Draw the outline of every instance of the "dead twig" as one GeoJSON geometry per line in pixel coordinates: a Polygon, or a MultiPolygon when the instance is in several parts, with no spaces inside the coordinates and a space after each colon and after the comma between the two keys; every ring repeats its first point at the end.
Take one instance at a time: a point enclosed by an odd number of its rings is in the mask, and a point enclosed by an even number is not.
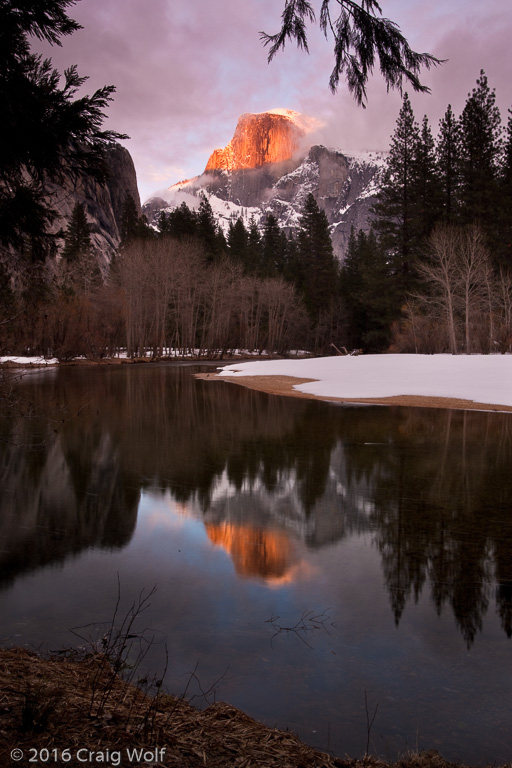
{"type": "Polygon", "coordinates": [[[365,752],[365,756],[368,756],[369,752],[369,748],[371,731],[373,724],[375,720],[378,709],[378,702],[376,705],[374,710],[373,715],[370,720],[368,706],[367,694],[366,690],[364,691],[365,703],[366,720],[367,728],[367,739],[365,752]]]}
{"type": "Polygon", "coordinates": [[[147,627],[140,631],[135,631],[134,624],[144,611],[149,608],[151,597],[156,593],[156,585],[146,593],[142,589],[137,601],[134,601],[122,619],[120,625],[116,627],[121,599],[121,589],[118,575],[117,598],[112,618],[106,631],[99,640],[83,634],[83,630],[88,629],[91,624],[73,628],[69,631],[86,643],[86,648],[99,655],[100,661],[92,686],[89,715],[102,716],[118,677],[122,672],[126,682],[132,683],[141,664],[155,640],[154,636],[147,627]],[[126,669],[131,670],[127,675],[126,669]]]}
{"type": "Polygon", "coordinates": [[[316,615],[312,609],[304,611],[298,621],[293,626],[284,626],[277,623],[279,616],[273,616],[265,622],[270,624],[276,630],[270,641],[272,647],[274,638],[283,632],[295,634],[307,647],[312,648],[305,638],[309,632],[319,629],[323,629],[328,634],[330,634],[326,626],[326,623],[330,617],[327,612],[329,608],[316,615]]]}

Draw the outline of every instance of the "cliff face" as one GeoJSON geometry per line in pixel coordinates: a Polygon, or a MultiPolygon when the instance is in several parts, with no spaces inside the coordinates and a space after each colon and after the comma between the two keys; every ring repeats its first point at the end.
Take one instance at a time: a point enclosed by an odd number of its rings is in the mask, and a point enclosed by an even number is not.
{"type": "Polygon", "coordinates": [[[297,226],[307,195],[312,192],[320,207],[325,211],[330,227],[331,238],[335,254],[342,260],[346,254],[352,226],[357,229],[369,230],[372,219],[371,209],[378,190],[379,171],[386,154],[376,152],[353,155],[317,145],[312,147],[302,162],[292,171],[280,177],[273,187],[265,202],[265,210],[272,213],[284,229],[292,232],[297,226]]]}
{"type": "Polygon", "coordinates": [[[134,200],[140,216],[141,210],[140,196],[138,190],[136,172],[132,158],[128,150],[117,144],[109,151],[107,160],[110,174],[106,184],[110,197],[113,215],[115,220],[118,225],[120,224],[123,205],[126,193],[130,193],[134,200]]]}
{"type": "Polygon", "coordinates": [[[135,169],[130,153],[120,145],[116,144],[108,151],[107,162],[109,176],[106,184],[100,184],[90,179],[84,179],[75,184],[70,182],[62,187],[52,186],[49,190],[52,204],[58,212],[60,217],[55,223],[55,231],[61,228],[65,230],[76,202],[84,204],[87,218],[91,228],[91,240],[102,265],[109,263],[120,242],[120,226],[124,200],[127,193],[131,194],[140,216],[141,208],[135,169]]]}
{"type": "Polygon", "coordinates": [[[289,160],[299,149],[306,132],[299,124],[296,119],[296,114],[290,110],[284,113],[278,112],[267,112],[255,114],[246,113],[239,118],[233,138],[225,148],[214,150],[209,159],[204,173],[212,171],[233,171],[245,169],[255,169],[269,163],[279,163],[289,160]]]}

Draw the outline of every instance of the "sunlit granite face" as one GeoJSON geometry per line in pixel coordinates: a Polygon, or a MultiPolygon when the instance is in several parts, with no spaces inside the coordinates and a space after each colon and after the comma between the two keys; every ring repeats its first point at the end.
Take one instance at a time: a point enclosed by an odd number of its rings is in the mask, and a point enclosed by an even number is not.
{"type": "Polygon", "coordinates": [[[255,114],[246,113],[239,118],[233,138],[226,147],[214,150],[210,157],[204,171],[223,170],[228,171],[257,168],[268,163],[279,163],[289,159],[300,149],[301,140],[305,135],[305,131],[294,118],[295,113],[290,112],[285,114],[266,112],[255,114]]]}

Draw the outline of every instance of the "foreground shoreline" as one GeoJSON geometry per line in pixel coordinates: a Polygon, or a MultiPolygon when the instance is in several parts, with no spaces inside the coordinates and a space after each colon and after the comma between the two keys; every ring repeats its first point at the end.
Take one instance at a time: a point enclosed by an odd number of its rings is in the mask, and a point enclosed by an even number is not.
{"type": "Polygon", "coordinates": [[[221,373],[205,373],[195,374],[195,378],[211,381],[221,381],[236,384],[268,394],[338,403],[342,404],[394,406],[470,410],[502,412],[512,412],[512,406],[476,402],[460,398],[439,397],[412,395],[400,395],[377,398],[351,398],[317,395],[297,390],[293,387],[302,384],[318,381],[314,379],[274,375],[242,376],[232,377],[221,373]]]}
{"type": "Polygon", "coordinates": [[[2,702],[2,727],[0,731],[0,764],[4,766],[34,762],[40,756],[39,764],[94,765],[100,762],[111,766],[130,765],[152,765],[156,768],[303,768],[460,768],[468,766],[447,761],[436,751],[410,752],[393,763],[368,755],[356,760],[347,756],[340,758],[306,745],[295,734],[266,726],[226,703],[217,702],[200,711],[182,699],[161,693],[151,695],[117,676],[103,654],[89,654],[82,658],[55,656],[45,658],[23,648],[0,649],[0,698],[2,702]],[[145,756],[134,761],[133,755],[145,756]]]}
{"type": "MultiPolygon", "coordinates": [[[[256,371],[261,362],[251,358],[240,358],[237,363],[228,360],[197,358],[123,358],[79,359],[64,361],[20,358],[0,359],[0,370],[7,371],[53,369],[57,367],[87,367],[165,363],[218,365],[218,371],[214,373],[202,373],[194,374],[195,378],[210,381],[214,380],[233,383],[268,394],[323,401],[340,404],[393,406],[484,411],[489,412],[512,412],[512,405],[498,402],[485,402],[477,398],[453,397],[440,395],[404,394],[394,394],[386,396],[338,396],[334,394],[324,395],[296,388],[304,384],[322,384],[322,378],[306,378],[299,375],[289,375],[281,373],[243,374],[247,363],[256,371]]],[[[365,357],[378,357],[384,360],[392,356],[383,355],[365,357]]],[[[318,358],[317,360],[333,360],[341,358],[318,358]]],[[[278,363],[277,358],[266,362],[278,363]]],[[[424,357],[403,355],[402,359],[409,357],[424,357]]],[[[284,358],[283,363],[294,362],[284,358]]],[[[480,356],[490,360],[493,356],[480,356]]],[[[433,361],[436,356],[427,356],[433,361]]],[[[466,356],[453,356],[462,359],[466,356]]],[[[314,357],[305,360],[315,361],[314,357]]],[[[512,364],[512,356],[508,357],[512,364]]]]}

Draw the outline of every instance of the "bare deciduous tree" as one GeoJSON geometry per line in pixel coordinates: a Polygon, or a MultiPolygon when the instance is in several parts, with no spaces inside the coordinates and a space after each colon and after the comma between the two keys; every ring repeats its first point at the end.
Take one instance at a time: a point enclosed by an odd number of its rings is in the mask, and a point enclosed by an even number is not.
{"type": "Polygon", "coordinates": [[[457,260],[456,245],[452,230],[448,227],[438,227],[433,233],[429,241],[429,261],[421,263],[417,269],[420,276],[429,289],[428,294],[421,294],[414,297],[426,309],[425,314],[438,313],[443,316],[449,342],[449,349],[452,354],[456,354],[458,350],[456,331],[456,319],[458,299],[456,294],[457,274],[457,260]]]}
{"type": "MultiPolygon", "coordinates": [[[[479,227],[472,224],[456,234],[454,233],[457,272],[456,281],[456,290],[461,300],[464,325],[464,333],[465,351],[468,355],[473,349],[472,341],[478,321],[484,315],[489,305],[490,265],[490,261],[483,234],[479,227]]],[[[490,311],[487,320],[493,315],[490,311]]]]}
{"type": "Polygon", "coordinates": [[[478,226],[472,225],[462,229],[443,225],[435,229],[428,242],[426,260],[418,265],[417,270],[426,290],[414,293],[409,309],[410,328],[414,331],[418,325],[420,317],[429,318],[429,326],[436,326],[439,338],[437,352],[447,348],[453,355],[461,351],[468,353],[476,351],[488,352],[493,350],[496,324],[501,324],[496,299],[498,281],[492,269],[490,257],[485,244],[484,236],[478,226]]]}
{"type": "Polygon", "coordinates": [[[504,354],[508,351],[512,351],[512,274],[509,272],[505,272],[502,267],[497,280],[497,289],[495,293],[495,305],[497,310],[498,320],[496,330],[496,336],[497,348],[504,354]]]}
{"type": "Polygon", "coordinates": [[[242,267],[227,258],[208,264],[198,240],[181,240],[168,237],[159,239],[133,242],[122,251],[119,262],[119,280],[124,296],[127,348],[129,356],[145,355],[150,348],[154,356],[160,356],[166,347],[172,346],[181,353],[214,354],[222,355],[236,348],[273,352],[287,350],[299,333],[306,334],[306,316],[293,286],[280,278],[263,279],[244,276],[242,267]]]}

